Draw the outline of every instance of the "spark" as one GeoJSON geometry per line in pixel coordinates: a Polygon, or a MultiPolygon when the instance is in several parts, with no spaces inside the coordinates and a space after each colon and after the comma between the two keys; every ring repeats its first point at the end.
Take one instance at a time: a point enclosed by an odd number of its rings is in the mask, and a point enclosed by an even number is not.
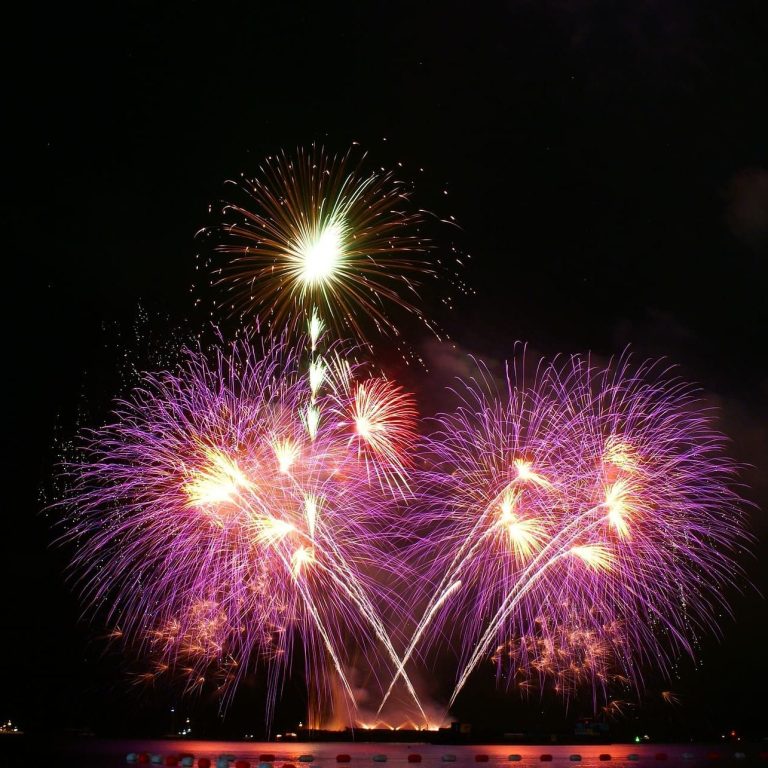
{"type": "Polygon", "coordinates": [[[272,546],[283,539],[291,533],[296,530],[295,525],[289,521],[267,516],[257,516],[252,519],[252,525],[255,532],[253,537],[259,544],[272,546]]]}
{"type": "Polygon", "coordinates": [[[298,577],[302,569],[315,562],[315,557],[314,550],[301,546],[292,553],[292,569],[294,577],[298,577]]]}
{"type": "Polygon", "coordinates": [[[206,466],[193,472],[193,478],[181,486],[188,497],[188,506],[198,506],[232,502],[234,497],[239,493],[239,489],[251,487],[251,483],[248,479],[240,470],[235,460],[216,448],[208,446],[203,446],[203,451],[205,458],[208,462],[206,466]]]}
{"type": "Polygon", "coordinates": [[[313,441],[317,436],[321,417],[319,409],[313,405],[307,407],[305,412],[304,421],[308,434],[313,441]]]}
{"type": "Polygon", "coordinates": [[[373,465],[390,469],[385,474],[404,478],[404,469],[408,464],[409,448],[414,445],[416,436],[415,426],[416,412],[412,396],[385,378],[376,378],[354,384],[349,417],[361,454],[366,457],[376,457],[373,465]]]}
{"type": "Polygon", "coordinates": [[[309,376],[310,390],[313,396],[315,396],[322,385],[325,374],[325,365],[322,359],[311,361],[309,369],[309,376]]]}
{"type": "Polygon", "coordinates": [[[639,460],[636,451],[633,446],[613,435],[606,440],[603,461],[614,466],[623,471],[628,473],[632,473],[636,471],[639,460]]]}
{"type": "Polygon", "coordinates": [[[278,461],[279,471],[284,474],[288,473],[300,454],[300,448],[298,443],[289,438],[279,440],[275,440],[272,445],[276,457],[278,461]]]}
{"type": "Polygon", "coordinates": [[[322,503],[322,499],[313,493],[305,493],[304,498],[304,506],[307,528],[310,538],[314,538],[315,534],[315,528],[319,511],[322,503]]]}
{"type": "Polygon", "coordinates": [[[613,567],[615,563],[615,557],[607,548],[599,544],[593,544],[589,545],[581,545],[575,546],[570,549],[570,553],[581,560],[592,569],[596,571],[610,571],[613,567]]]}
{"type": "Polygon", "coordinates": [[[630,497],[630,488],[627,482],[621,479],[607,488],[605,503],[608,509],[608,520],[620,537],[625,539],[629,537],[629,527],[628,520],[633,510],[633,506],[630,497]]]}
{"type": "Polygon", "coordinates": [[[543,487],[547,487],[551,485],[546,478],[532,470],[532,462],[520,459],[518,459],[513,462],[517,472],[517,479],[522,482],[529,482],[543,487]]]}
{"type": "Polygon", "coordinates": [[[513,513],[503,513],[500,522],[506,533],[516,558],[521,561],[529,559],[541,547],[546,534],[540,520],[533,519],[520,519],[513,513]]]}
{"type": "Polygon", "coordinates": [[[310,339],[311,349],[313,352],[316,348],[319,340],[323,333],[325,326],[315,307],[313,307],[309,322],[308,323],[308,334],[310,339]]]}

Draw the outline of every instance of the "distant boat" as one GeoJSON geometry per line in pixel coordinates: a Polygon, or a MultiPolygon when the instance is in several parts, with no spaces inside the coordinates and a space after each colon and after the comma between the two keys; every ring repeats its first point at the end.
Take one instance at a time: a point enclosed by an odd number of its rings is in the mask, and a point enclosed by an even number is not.
{"type": "Polygon", "coordinates": [[[23,735],[23,731],[19,730],[18,727],[14,726],[11,720],[8,720],[7,722],[0,724],[0,735],[23,735]]]}

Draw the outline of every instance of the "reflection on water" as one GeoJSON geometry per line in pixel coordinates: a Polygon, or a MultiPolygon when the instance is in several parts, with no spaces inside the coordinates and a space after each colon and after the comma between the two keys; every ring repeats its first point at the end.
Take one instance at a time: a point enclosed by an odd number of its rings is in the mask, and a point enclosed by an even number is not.
{"type": "Polygon", "coordinates": [[[715,747],[701,744],[669,745],[634,744],[456,745],[373,743],[273,743],[172,740],[106,740],[91,739],[57,745],[49,744],[17,743],[18,749],[3,753],[4,744],[0,743],[0,766],[32,768],[42,763],[75,768],[112,768],[126,765],[126,754],[133,752],[166,755],[185,753],[211,759],[214,767],[219,754],[231,754],[248,761],[256,768],[262,755],[274,755],[277,768],[284,762],[297,764],[300,755],[314,755],[313,764],[322,768],[336,767],[338,754],[350,755],[349,768],[370,768],[381,765],[383,755],[396,768],[413,765],[414,755],[421,756],[420,764],[426,768],[479,768],[483,765],[528,768],[546,765],[550,760],[542,760],[542,755],[551,756],[551,762],[562,768],[569,766],[587,768],[695,768],[726,763],[733,766],[760,763],[767,766],[765,747],[724,745],[715,747]]]}

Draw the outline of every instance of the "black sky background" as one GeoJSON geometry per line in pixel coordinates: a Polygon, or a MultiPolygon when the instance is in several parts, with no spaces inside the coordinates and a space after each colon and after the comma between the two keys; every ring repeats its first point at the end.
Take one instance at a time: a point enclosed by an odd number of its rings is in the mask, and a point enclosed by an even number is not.
{"type": "MultiPolygon", "coordinates": [[[[766,420],[768,393],[766,267],[768,234],[768,7],[762,2],[520,2],[502,3],[145,3],[30,5],[6,20],[2,51],[4,80],[3,207],[5,286],[5,470],[0,537],[0,720],[11,717],[30,729],[89,725],[102,733],[165,730],[168,707],[179,699],[170,690],[139,691],[127,685],[119,658],[104,654],[98,628],[79,621],[78,603],[63,580],[64,553],[51,549],[50,519],[40,515],[40,491],[51,471],[57,425],[72,423],[82,391],[116,394],[116,333],[130,334],[140,305],[148,311],[150,333],[160,340],[175,324],[202,324],[206,311],[194,309],[196,230],[210,222],[207,205],[221,197],[223,179],[254,171],[263,155],[316,141],[336,153],[358,140],[376,163],[404,162],[404,174],[416,178],[417,203],[456,216],[463,229],[454,236],[473,257],[466,275],[478,294],[461,298],[444,323],[461,350],[503,360],[518,339],[545,353],[592,351],[606,357],[631,344],[637,355],[668,356],[718,404],[737,459],[753,466],[744,472],[748,498],[764,510],[768,501],[766,420]]],[[[685,664],[671,687],[682,695],[680,708],[649,704],[630,717],[631,726],[684,735],[733,728],[766,735],[766,608],[766,516],[755,508],[756,559],[745,564],[757,589],[732,597],[735,620],[723,619],[723,640],[705,640],[699,670],[685,664]]],[[[478,679],[456,710],[470,720],[560,728],[578,713],[551,702],[525,704],[495,695],[478,679]]],[[[246,689],[221,727],[209,702],[178,704],[211,733],[258,731],[263,721],[256,685],[246,689]]],[[[425,339],[413,339],[432,364],[435,388],[446,382],[457,360],[425,339]]],[[[278,712],[278,728],[293,723],[301,714],[299,690],[278,712]]]]}

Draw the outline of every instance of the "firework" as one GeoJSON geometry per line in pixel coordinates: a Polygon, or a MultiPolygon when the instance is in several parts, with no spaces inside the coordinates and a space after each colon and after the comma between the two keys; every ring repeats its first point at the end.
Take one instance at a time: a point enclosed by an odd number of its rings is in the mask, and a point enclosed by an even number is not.
{"type": "Polygon", "coordinates": [[[579,356],[538,365],[528,380],[523,358],[516,359],[501,386],[486,369],[456,389],[460,401],[455,411],[439,417],[427,448],[434,469],[425,475],[426,503],[420,523],[430,534],[420,538],[416,556],[423,564],[432,592],[395,675],[402,671],[420,642],[425,650],[441,635],[459,646],[459,669],[451,704],[481,660],[494,656],[499,676],[529,684],[532,671],[551,671],[566,692],[589,672],[595,688],[605,687],[611,676],[640,685],[639,667],[648,662],[669,673],[672,659],[681,653],[691,653],[698,633],[717,630],[717,615],[725,606],[724,589],[742,578],[739,564],[749,540],[744,527],[743,503],[732,487],[737,467],[723,453],[725,439],[713,428],[711,415],[695,391],[655,363],[633,365],[627,355],[603,368],[579,356]],[[512,665],[517,672],[510,676],[503,666],[512,665]],[[561,674],[575,664],[573,676],[561,674]],[[608,675],[605,658],[615,667],[608,675]]]}
{"type": "Polygon", "coordinates": [[[539,363],[529,375],[520,356],[498,382],[486,368],[456,387],[456,410],[436,417],[431,435],[420,441],[413,398],[384,375],[369,373],[354,357],[371,331],[398,336],[390,311],[403,308],[434,330],[418,304],[419,281],[435,275],[421,211],[412,210],[408,187],[384,170],[367,173],[347,155],[338,158],[314,149],[266,159],[254,180],[243,178],[211,236],[220,260],[215,281],[227,288],[227,304],[267,332],[260,350],[248,339],[207,353],[192,350],[176,370],[146,375],[127,398],[117,403],[111,422],[82,436],[80,459],[65,465],[69,491],[60,503],[66,540],[78,546],[73,564],[86,604],[113,625],[113,634],[150,655],[154,666],[141,679],[181,671],[193,690],[213,683],[226,699],[258,664],[268,668],[270,708],[293,658],[303,657],[310,698],[343,696],[349,709],[357,706],[348,672],[369,655],[370,678],[382,687],[380,712],[401,677],[426,724],[428,719],[408,676],[408,663],[443,641],[458,650],[458,669],[450,707],[479,663],[491,659],[499,679],[522,691],[550,685],[563,697],[587,685],[611,715],[620,713],[626,702],[608,697],[611,683],[639,687],[644,663],[668,672],[679,654],[692,654],[699,633],[716,629],[718,612],[727,608],[723,591],[743,578],[739,560],[747,547],[742,501],[733,487],[737,466],[724,455],[724,441],[695,391],[655,363],[632,364],[627,355],[602,368],[581,356],[539,363]],[[326,341],[329,332],[358,341],[355,349],[326,341]]]}
{"type": "MultiPolygon", "coordinates": [[[[348,695],[348,707],[356,705],[345,673],[351,643],[355,655],[376,650],[395,667],[399,662],[375,604],[388,606],[387,588],[371,584],[370,563],[384,572],[390,559],[384,555],[389,497],[380,478],[402,473],[401,438],[407,427],[402,409],[396,419],[385,402],[408,403],[405,393],[384,388],[379,378],[365,379],[361,367],[335,362],[322,388],[311,371],[308,378],[300,355],[277,342],[260,351],[243,341],[207,354],[190,350],[178,370],[145,375],[130,396],[118,403],[110,423],[83,436],[80,460],[65,467],[70,489],[61,505],[65,510],[66,538],[78,545],[74,562],[85,602],[119,628],[119,635],[156,659],[153,673],[184,671],[192,689],[212,680],[224,695],[231,695],[241,677],[260,663],[268,666],[272,698],[299,642],[314,689],[327,690],[334,674],[348,695]],[[363,436],[356,427],[361,387],[378,403],[376,429],[363,436]],[[310,424],[308,409],[319,415],[310,424]]],[[[328,359],[339,360],[336,349],[330,348],[328,359]]]]}
{"type": "Polygon", "coordinates": [[[617,624],[597,625],[592,621],[585,629],[577,613],[567,625],[554,625],[543,615],[536,618],[532,634],[517,636],[498,646],[490,659],[509,688],[517,687],[524,695],[534,690],[549,689],[561,697],[574,696],[584,688],[597,693],[596,686],[603,689],[612,684],[625,685],[626,679],[619,671],[625,639],[624,628],[617,624]]]}
{"type": "Polygon", "coordinates": [[[349,153],[340,158],[328,156],[322,149],[299,150],[293,158],[284,154],[267,158],[255,179],[244,179],[238,184],[243,202],[226,202],[217,250],[230,259],[220,270],[219,282],[228,288],[231,306],[269,323],[276,328],[300,329],[315,311],[342,335],[350,331],[359,342],[366,338],[366,326],[372,324],[381,332],[398,333],[388,314],[388,308],[396,304],[432,327],[421,311],[416,290],[419,278],[434,273],[426,258],[429,244],[420,233],[422,214],[411,209],[407,187],[385,170],[367,173],[352,162],[349,153]]]}

